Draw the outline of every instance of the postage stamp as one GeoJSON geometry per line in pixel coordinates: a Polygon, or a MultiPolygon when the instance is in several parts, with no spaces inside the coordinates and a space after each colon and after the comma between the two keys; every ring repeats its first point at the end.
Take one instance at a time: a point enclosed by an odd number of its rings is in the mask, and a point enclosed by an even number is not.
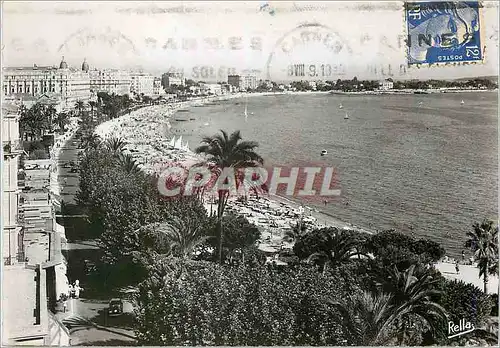
{"type": "Polygon", "coordinates": [[[406,3],[405,13],[408,36],[407,41],[408,65],[465,62],[477,62],[483,60],[483,50],[481,46],[480,3],[476,1],[465,1],[463,2],[418,2],[406,3]]]}

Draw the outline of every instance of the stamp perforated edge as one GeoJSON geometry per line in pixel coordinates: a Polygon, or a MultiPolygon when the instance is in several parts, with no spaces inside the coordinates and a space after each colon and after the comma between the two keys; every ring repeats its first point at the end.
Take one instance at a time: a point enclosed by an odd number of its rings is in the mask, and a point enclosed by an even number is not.
{"type": "Polygon", "coordinates": [[[408,36],[407,9],[408,4],[420,2],[448,2],[448,0],[434,0],[430,1],[426,0],[409,0],[403,2],[403,32],[406,38],[404,47],[407,68],[416,70],[424,68],[432,69],[433,68],[439,68],[463,66],[478,65],[484,65],[487,61],[487,57],[486,55],[487,47],[485,39],[484,20],[483,14],[484,4],[483,0],[478,0],[478,11],[480,27],[481,56],[481,60],[462,62],[439,62],[431,63],[409,64],[409,51],[407,41],[408,36]]]}

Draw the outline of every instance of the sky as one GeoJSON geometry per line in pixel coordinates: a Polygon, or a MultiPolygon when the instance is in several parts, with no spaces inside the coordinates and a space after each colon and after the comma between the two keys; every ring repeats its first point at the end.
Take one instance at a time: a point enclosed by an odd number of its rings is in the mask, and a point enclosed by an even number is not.
{"type": "Polygon", "coordinates": [[[208,80],[225,80],[228,74],[254,71],[259,78],[277,80],[298,80],[294,66],[304,65],[306,79],[318,79],[335,80],[339,78],[378,79],[391,77],[397,79],[459,78],[498,75],[498,1],[485,1],[480,23],[482,45],[486,46],[485,61],[479,64],[472,65],[408,68],[404,41],[406,33],[403,2],[360,2],[352,1],[330,2],[287,2],[283,1],[197,2],[178,1],[172,2],[18,2],[10,1],[3,3],[2,66],[58,65],[63,55],[70,66],[80,67],[85,57],[91,68],[115,68],[138,69],[158,75],[168,71],[182,71],[186,77],[208,80]]]}

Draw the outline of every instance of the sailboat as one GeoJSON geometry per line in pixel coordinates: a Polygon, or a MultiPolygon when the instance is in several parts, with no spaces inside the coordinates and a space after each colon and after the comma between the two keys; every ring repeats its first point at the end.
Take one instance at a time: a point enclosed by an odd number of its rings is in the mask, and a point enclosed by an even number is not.
{"type": "Polygon", "coordinates": [[[175,149],[182,149],[183,145],[182,147],[182,136],[181,136],[175,141],[174,148],[175,149]]]}
{"type": "Polygon", "coordinates": [[[349,117],[347,113],[346,113],[344,117],[344,119],[349,119],[349,117]]]}
{"type": "Polygon", "coordinates": [[[190,150],[188,141],[187,141],[183,148],[183,150],[188,151],[190,150]]]}
{"type": "Polygon", "coordinates": [[[343,109],[343,106],[341,102],[339,105],[339,109],[343,109]]]}
{"type": "Polygon", "coordinates": [[[464,103],[464,100],[461,100],[461,105],[465,104],[464,103]]]}
{"type": "Polygon", "coordinates": [[[174,136],[169,143],[169,147],[173,148],[175,145],[175,136],[174,136]]]}

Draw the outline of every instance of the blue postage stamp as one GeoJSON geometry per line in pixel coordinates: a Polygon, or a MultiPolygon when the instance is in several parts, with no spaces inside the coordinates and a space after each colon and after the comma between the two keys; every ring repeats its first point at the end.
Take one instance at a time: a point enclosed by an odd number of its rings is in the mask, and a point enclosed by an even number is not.
{"type": "Polygon", "coordinates": [[[408,56],[408,64],[427,64],[482,61],[483,57],[480,39],[480,4],[476,1],[442,2],[435,1],[433,2],[416,2],[406,3],[405,12],[408,34],[407,42],[408,56]]]}

